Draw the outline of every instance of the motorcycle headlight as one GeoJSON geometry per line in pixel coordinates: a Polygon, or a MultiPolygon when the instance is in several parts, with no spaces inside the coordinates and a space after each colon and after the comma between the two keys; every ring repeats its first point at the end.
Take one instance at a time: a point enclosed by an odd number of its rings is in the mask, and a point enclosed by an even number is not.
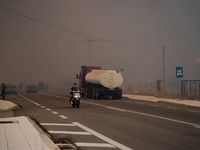
{"type": "Polygon", "coordinates": [[[74,93],[74,97],[76,98],[80,98],[80,94],[78,93],[74,93]]]}

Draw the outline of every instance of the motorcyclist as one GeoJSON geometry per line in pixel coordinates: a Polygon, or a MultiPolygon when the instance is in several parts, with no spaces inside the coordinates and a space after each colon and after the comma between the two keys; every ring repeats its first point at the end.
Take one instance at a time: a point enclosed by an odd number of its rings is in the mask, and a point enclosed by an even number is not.
{"type": "Polygon", "coordinates": [[[73,93],[76,91],[78,91],[78,88],[76,83],[75,82],[73,86],[70,90],[71,97],[69,101],[71,105],[71,102],[73,97],[73,93]]]}

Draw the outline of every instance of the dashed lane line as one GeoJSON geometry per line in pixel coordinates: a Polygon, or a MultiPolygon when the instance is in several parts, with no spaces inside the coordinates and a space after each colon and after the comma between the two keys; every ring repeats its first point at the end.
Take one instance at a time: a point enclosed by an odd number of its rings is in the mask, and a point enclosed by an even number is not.
{"type": "Polygon", "coordinates": [[[59,117],[63,119],[66,119],[69,118],[63,115],[59,115],[59,117]]]}
{"type": "Polygon", "coordinates": [[[27,100],[40,107],[47,110],[47,111],[51,111],[52,113],[57,115],[61,118],[63,119],[67,119],[69,118],[63,115],[59,115],[59,113],[55,111],[53,111],[49,108],[47,108],[44,106],[40,104],[35,102],[28,98],[20,94],[19,95],[19,96],[27,100]]]}
{"type": "MultiPolygon", "coordinates": [[[[48,131],[49,133],[56,134],[65,134],[82,135],[93,135],[109,143],[110,144],[104,143],[83,143],[79,142],[75,143],[78,147],[84,147],[82,146],[89,147],[100,147],[104,148],[106,147],[113,148],[117,147],[124,150],[132,150],[132,149],[125,146],[105,136],[85,126],[77,122],[72,122],[73,125],[69,124],[65,124],[65,126],[77,126],[88,132],[84,132],[68,131],[48,131]]],[[[63,126],[63,124],[47,123],[41,123],[44,125],[56,125],[63,126]]],[[[26,97],[19,95],[25,99],[34,103],[34,101],[32,101],[26,97]]],[[[66,119],[67,117],[63,115],[59,115],[60,118],[66,119]]],[[[119,110],[123,111],[122,109],[114,108],[116,110],[121,111],[119,110]]],[[[47,108],[46,109],[46,110],[51,111],[51,109],[47,108]]],[[[42,107],[43,106],[39,104],[38,106],[42,107]]],[[[38,104],[37,102],[36,106],[38,104]]],[[[54,113],[58,113],[56,112],[54,112],[54,113]]],[[[52,112],[53,114],[53,110],[52,112]]]]}
{"type": "Polygon", "coordinates": [[[60,114],[59,113],[55,111],[51,111],[52,113],[58,115],[56,114],[60,114]]]}
{"type": "MultiPolygon", "coordinates": [[[[83,101],[82,103],[87,103],[89,104],[98,106],[114,110],[119,111],[132,113],[145,116],[151,117],[155,118],[169,121],[183,124],[192,126],[196,128],[199,128],[200,125],[198,124],[187,122],[178,120],[165,117],[157,116],[158,115],[153,115],[145,113],[134,111],[123,109],[121,109],[113,107],[103,105],[94,103],[88,102],[83,101]]],[[[61,98],[65,98],[65,97],[53,95],[52,94],[48,94],[40,92],[42,94],[52,96],[61,98]]],[[[18,96],[20,96],[30,101],[31,101],[31,100],[21,95],[18,96]]]]}

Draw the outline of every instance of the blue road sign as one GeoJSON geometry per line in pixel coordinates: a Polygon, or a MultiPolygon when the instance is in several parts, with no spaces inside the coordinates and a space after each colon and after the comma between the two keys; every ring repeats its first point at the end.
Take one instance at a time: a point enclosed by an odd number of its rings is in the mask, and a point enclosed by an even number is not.
{"type": "Polygon", "coordinates": [[[176,67],[176,78],[183,78],[183,67],[176,67]]]}

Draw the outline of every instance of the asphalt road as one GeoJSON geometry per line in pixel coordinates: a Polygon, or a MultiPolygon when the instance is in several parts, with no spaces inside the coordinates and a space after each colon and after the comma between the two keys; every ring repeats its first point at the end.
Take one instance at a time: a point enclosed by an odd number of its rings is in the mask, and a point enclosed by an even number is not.
{"type": "Polygon", "coordinates": [[[47,132],[51,135],[52,140],[61,144],[71,144],[77,146],[75,149],[87,150],[118,149],[159,150],[200,150],[200,111],[188,110],[190,109],[177,108],[173,106],[157,103],[139,101],[122,98],[122,100],[97,100],[82,98],[80,108],[73,108],[69,103],[69,95],[67,96],[68,90],[54,90],[44,91],[34,94],[23,93],[23,92],[16,96],[10,96],[9,98],[14,102],[20,105],[22,108],[14,111],[14,116],[28,116],[33,119],[47,132]]]}

